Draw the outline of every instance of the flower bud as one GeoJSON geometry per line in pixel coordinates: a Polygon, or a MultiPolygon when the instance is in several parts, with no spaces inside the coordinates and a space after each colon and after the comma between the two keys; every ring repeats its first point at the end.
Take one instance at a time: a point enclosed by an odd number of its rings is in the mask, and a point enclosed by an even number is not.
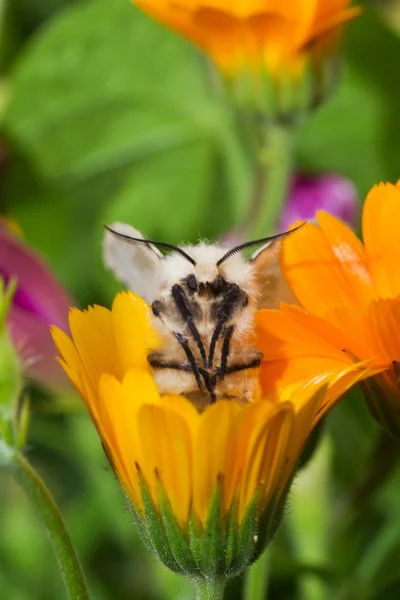
{"type": "Polygon", "coordinates": [[[0,224],[0,276],[6,283],[14,277],[17,285],[7,318],[7,327],[15,348],[20,355],[25,376],[57,390],[60,386],[67,386],[68,382],[56,360],[49,329],[50,325],[55,323],[63,329],[68,329],[68,311],[71,304],[71,298],[56,279],[42,259],[24,243],[17,233],[15,226],[10,227],[6,219],[1,219],[0,224]]]}

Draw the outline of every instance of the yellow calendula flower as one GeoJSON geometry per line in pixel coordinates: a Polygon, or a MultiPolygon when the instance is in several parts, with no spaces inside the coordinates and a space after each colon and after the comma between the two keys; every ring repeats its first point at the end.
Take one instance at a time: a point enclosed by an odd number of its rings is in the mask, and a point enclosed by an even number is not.
{"type": "Polygon", "coordinates": [[[308,223],[295,235],[284,242],[281,263],[285,277],[302,307],[282,306],[280,311],[259,311],[258,318],[260,340],[269,340],[264,345],[263,383],[265,393],[272,387],[286,386],[309,376],[333,369],[342,369],[356,361],[363,361],[370,365],[373,377],[362,383],[372,415],[395,437],[400,438],[400,390],[399,386],[400,362],[400,239],[398,229],[400,218],[400,182],[396,185],[381,184],[374,187],[365,200],[362,218],[363,244],[349,228],[336,218],[322,211],[317,214],[318,225],[308,223]]]}
{"type": "MultiPolygon", "coordinates": [[[[132,292],[116,295],[111,311],[97,305],[83,312],[72,308],[70,315],[71,338],[59,329],[53,328],[54,340],[62,356],[61,364],[83,398],[98,432],[109,460],[130,501],[148,547],[172,570],[196,577],[212,577],[237,574],[256,557],[273,535],[279,522],[289,485],[306,439],[320,417],[326,387],[335,383],[339,376],[336,372],[285,389],[264,399],[243,405],[233,401],[219,400],[200,413],[184,396],[160,395],[153,379],[146,355],[159,344],[150,323],[148,305],[132,292]]],[[[355,370],[353,379],[361,375],[355,370]]]]}

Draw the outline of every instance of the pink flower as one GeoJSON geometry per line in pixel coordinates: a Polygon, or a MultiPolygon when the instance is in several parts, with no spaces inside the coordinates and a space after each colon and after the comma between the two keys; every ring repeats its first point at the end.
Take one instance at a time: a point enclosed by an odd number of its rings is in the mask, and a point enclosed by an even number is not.
{"type": "Polygon", "coordinates": [[[26,376],[53,389],[68,387],[68,383],[62,369],[56,360],[57,353],[51,338],[49,329],[50,325],[55,324],[65,331],[69,331],[68,322],[69,307],[74,303],[71,298],[54,276],[44,261],[19,238],[7,225],[5,220],[0,220],[0,277],[7,283],[13,277],[17,279],[17,288],[8,317],[8,328],[13,342],[22,360],[26,376]]]}
{"type": "Polygon", "coordinates": [[[292,184],[288,199],[282,212],[278,227],[279,231],[284,231],[292,224],[298,220],[309,220],[314,218],[317,210],[324,210],[344,221],[351,226],[355,226],[359,212],[360,204],[356,188],[350,180],[334,175],[324,175],[316,177],[297,175],[292,184]]]}

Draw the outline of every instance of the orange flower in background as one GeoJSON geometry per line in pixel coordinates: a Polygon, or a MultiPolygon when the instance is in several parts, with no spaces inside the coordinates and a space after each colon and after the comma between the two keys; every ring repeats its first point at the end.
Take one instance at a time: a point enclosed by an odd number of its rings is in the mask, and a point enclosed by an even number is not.
{"type": "Polygon", "coordinates": [[[337,34],[344,23],[358,15],[360,11],[358,7],[349,8],[350,0],[240,0],[236,1],[220,0],[163,0],[133,0],[134,3],[161,23],[174,30],[209,54],[223,73],[229,76],[249,66],[253,70],[266,70],[274,75],[297,71],[307,56],[313,53],[313,47],[321,48],[335,46],[337,34]]]}
{"type": "MultiPolygon", "coordinates": [[[[99,434],[108,457],[142,525],[141,529],[153,550],[158,540],[165,539],[165,552],[155,552],[174,571],[207,576],[206,562],[197,558],[193,548],[204,547],[205,557],[209,551],[207,533],[210,527],[220,527],[219,568],[221,573],[234,574],[255,558],[259,547],[265,545],[275,531],[294,470],[307,437],[320,417],[326,388],[335,384],[344,373],[333,372],[281,390],[264,399],[243,405],[229,400],[219,400],[199,414],[191,402],[182,396],[159,395],[147,358],[148,352],[158,346],[158,339],[150,324],[148,305],[131,292],[116,295],[111,311],[97,305],[83,312],[73,308],[69,316],[72,339],[58,328],[53,328],[54,340],[62,356],[61,364],[83,398],[99,434]],[[175,548],[177,531],[184,531],[184,538],[179,538],[180,557],[184,548],[185,564],[170,559],[166,547],[175,548]],[[225,552],[231,526],[235,529],[242,548],[240,558],[233,559],[235,545],[225,552]],[[256,529],[247,527],[241,538],[238,533],[243,524],[247,523],[252,514],[256,529]],[[191,535],[196,535],[196,545],[188,542],[191,535]],[[219,498],[220,508],[215,512],[215,497],[219,498]],[[245,553],[242,547],[247,537],[248,549],[245,553]],[[264,535],[258,530],[262,523],[264,535]]],[[[358,368],[351,364],[352,383],[360,377],[358,368]]]]}
{"type": "Polygon", "coordinates": [[[400,357],[400,238],[398,229],[400,221],[400,182],[396,185],[382,184],[374,187],[366,198],[363,210],[362,225],[364,246],[349,228],[336,218],[324,212],[317,213],[318,225],[308,224],[284,242],[281,258],[281,266],[286,279],[303,308],[283,306],[281,311],[259,311],[258,320],[260,338],[263,342],[264,360],[261,376],[265,392],[272,387],[284,386],[309,375],[343,367],[355,361],[365,361],[379,373],[363,384],[372,415],[393,435],[400,437],[400,394],[398,380],[400,357]]]}

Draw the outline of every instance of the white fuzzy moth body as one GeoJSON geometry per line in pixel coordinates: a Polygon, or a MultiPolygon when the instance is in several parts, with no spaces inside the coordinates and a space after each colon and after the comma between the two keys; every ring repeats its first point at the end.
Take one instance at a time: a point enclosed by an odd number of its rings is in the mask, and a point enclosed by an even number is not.
{"type": "Polygon", "coordinates": [[[162,339],[162,347],[148,356],[159,391],[164,394],[185,394],[200,410],[220,398],[228,398],[244,403],[260,395],[258,371],[262,358],[254,340],[255,313],[258,308],[265,307],[275,308],[280,300],[295,300],[287,295],[290,291],[278,269],[276,259],[280,241],[295,230],[260,240],[247,243],[228,250],[216,245],[201,243],[197,245],[177,247],[166,243],[147,240],[137,231],[125,224],[117,223],[105,228],[104,251],[105,264],[133,291],[141,296],[151,305],[153,322],[162,339]],[[264,245],[250,260],[245,260],[241,254],[244,249],[258,245],[264,245]],[[161,254],[160,249],[168,251],[168,255],[161,254]]]}

